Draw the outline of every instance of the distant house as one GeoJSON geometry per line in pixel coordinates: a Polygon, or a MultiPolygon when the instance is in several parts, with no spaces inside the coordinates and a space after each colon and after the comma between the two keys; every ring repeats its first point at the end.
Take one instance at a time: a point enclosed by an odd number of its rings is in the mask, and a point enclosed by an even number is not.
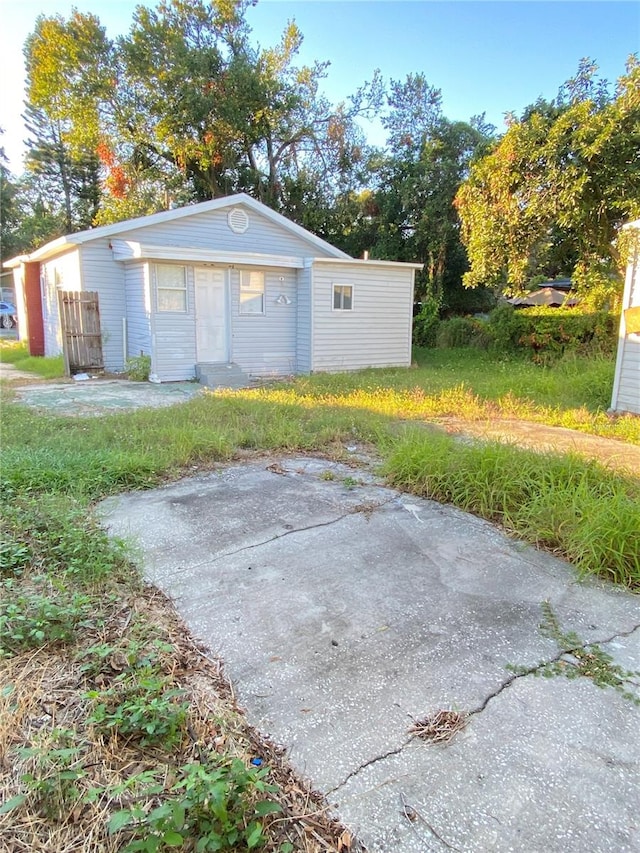
{"type": "Polygon", "coordinates": [[[243,193],[61,237],[26,256],[18,256],[4,265],[13,269],[21,336],[27,340],[32,354],[54,355],[69,350],[82,335],[85,322],[94,328],[85,334],[109,371],[123,371],[128,356],[149,355],[152,378],[160,382],[214,376],[214,385],[229,366],[249,377],[410,365],[414,275],[421,265],[353,258],[243,193]]]}
{"type": "Polygon", "coordinates": [[[579,301],[577,298],[570,296],[569,291],[571,287],[571,283],[569,279],[569,288],[560,288],[554,286],[545,286],[540,288],[521,297],[516,297],[506,300],[515,307],[547,306],[548,307],[573,306],[577,305],[579,301]]]}
{"type": "Polygon", "coordinates": [[[629,412],[640,414],[640,219],[624,226],[637,234],[627,268],[623,297],[611,407],[613,411],[629,412]]]}

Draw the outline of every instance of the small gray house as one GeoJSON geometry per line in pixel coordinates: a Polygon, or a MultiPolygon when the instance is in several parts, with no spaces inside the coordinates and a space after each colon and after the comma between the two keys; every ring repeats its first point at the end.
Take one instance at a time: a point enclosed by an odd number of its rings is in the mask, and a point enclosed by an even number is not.
{"type": "Polygon", "coordinates": [[[633,236],[631,242],[631,254],[627,267],[623,297],[611,407],[612,411],[640,414],[640,219],[625,226],[633,236]]]}
{"type": "Polygon", "coordinates": [[[318,371],[341,371],[371,367],[410,366],[414,275],[420,264],[354,259],[244,193],[97,228],[62,237],[25,256],[15,257],[4,266],[13,268],[21,339],[27,339],[31,354],[54,355],[64,351],[72,334],[65,328],[64,315],[66,303],[92,295],[95,340],[106,371],[123,371],[127,358],[144,354],[151,357],[151,378],[159,382],[190,379],[218,366],[234,366],[248,376],[277,376],[318,371]]]}

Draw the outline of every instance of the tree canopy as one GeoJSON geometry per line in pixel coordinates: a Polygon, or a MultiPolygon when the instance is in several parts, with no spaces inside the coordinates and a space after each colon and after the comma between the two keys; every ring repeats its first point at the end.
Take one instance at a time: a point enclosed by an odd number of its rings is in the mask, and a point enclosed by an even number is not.
{"type": "Polygon", "coordinates": [[[433,301],[443,313],[483,308],[488,288],[514,293],[536,275],[570,275],[601,301],[615,288],[616,237],[623,221],[640,215],[640,68],[633,58],[615,90],[598,77],[595,64],[585,60],[553,101],[538,100],[517,117],[509,114],[507,131],[499,138],[481,116],[454,122],[443,114],[441,93],[421,71],[385,84],[379,71],[341,104],[333,104],[321,93],[328,62],[298,63],[303,36],[294,21],[289,22],[276,45],[264,48],[253,41],[246,14],[256,0],[160,0],[155,7],[137,6],[128,33],[111,40],[97,16],[74,10],[69,17],[40,15],[24,47],[27,75],[25,119],[29,136],[25,175],[13,179],[2,162],[3,244],[20,251],[61,234],[240,191],[248,193],[352,254],[424,263],[417,280],[416,297],[433,301]],[[385,146],[369,146],[360,120],[379,116],[387,136],[385,146]]]}
{"type": "Polygon", "coordinates": [[[640,64],[632,57],[612,94],[604,81],[597,78],[597,65],[583,60],[576,76],[563,86],[555,102],[538,102],[525,110],[520,120],[511,116],[508,130],[489,154],[474,164],[455,198],[471,267],[464,277],[466,286],[496,285],[508,293],[518,292],[533,275],[572,275],[579,289],[595,303],[605,304],[620,290],[616,274],[621,262],[616,240],[623,223],[640,215],[640,64]]]}

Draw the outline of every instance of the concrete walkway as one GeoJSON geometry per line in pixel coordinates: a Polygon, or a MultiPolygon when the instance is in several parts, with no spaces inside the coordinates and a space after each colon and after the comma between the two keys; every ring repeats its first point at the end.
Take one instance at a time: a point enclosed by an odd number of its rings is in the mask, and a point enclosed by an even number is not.
{"type": "Polygon", "coordinates": [[[0,362],[0,380],[14,381],[35,380],[41,381],[37,375],[16,368],[13,364],[9,363],[0,362]]]}
{"type": "MultiPolygon", "coordinates": [[[[591,677],[535,677],[554,662],[571,674],[587,643],[598,643],[613,659],[607,677],[640,668],[640,598],[597,581],[579,583],[567,564],[504,536],[490,524],[451,508],[397,493],[356,470],[320,459],[302,457],[241,463],[160,489],[108,499],[101,508],[105,522],[115,534],[132,538],[140,546],[147,577],[170,595],[192,632],[223,658],[250,723],[288,748],[292,764],[334,803],[337,813],[374,853],[424,853],[428,851],[522,851],[528,853],[604,853],[640,850],[640,707],[611,687],[598,688],[591,677]],[[444,709],[460,712],[467,725],[447,745],[434,743],[410,734],[409,728],[444,709]],[[556,624],[556,640],[541,628],[546,600],[556,624]],[[573,655],[562,654],[557,633],[573,631],[573,655]]],[[[638,696],[640,676],[623,677],[623,689],[638,696]]]]}
{"type": "Polygon", "coordinates": [[[450,433],[476,437],[482,440],[498,441],[535,450],[577,454],[598,461],[602,464],[613,469],[636,476],[640,475],[640,446],[621,441],[593,435],[562,427],[551,426],[514,419],[500,419],[476,421],[450,417],[435,420],[436,424],[450,433]]]}

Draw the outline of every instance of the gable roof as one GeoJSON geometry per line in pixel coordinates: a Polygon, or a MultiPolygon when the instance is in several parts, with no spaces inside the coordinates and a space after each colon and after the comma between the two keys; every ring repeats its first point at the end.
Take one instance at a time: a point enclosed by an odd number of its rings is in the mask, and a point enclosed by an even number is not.
{"type": "Polygon", "coordinates": [[[76,247],[92,240],[125,234],[130,231],[176,220],[186,217],[219,210],[239,205],[244,205],[305,241],[335,258],[350,259],[349,255],[313,234],[245,193],[244,192],[203,202],[94,228],[63,236],[51,241],[28,255],[17,256],[5,262],[4,267],[9,268],[16,267],[24,262],[44,260],[59,254],[68,249],[76,247]]]}

